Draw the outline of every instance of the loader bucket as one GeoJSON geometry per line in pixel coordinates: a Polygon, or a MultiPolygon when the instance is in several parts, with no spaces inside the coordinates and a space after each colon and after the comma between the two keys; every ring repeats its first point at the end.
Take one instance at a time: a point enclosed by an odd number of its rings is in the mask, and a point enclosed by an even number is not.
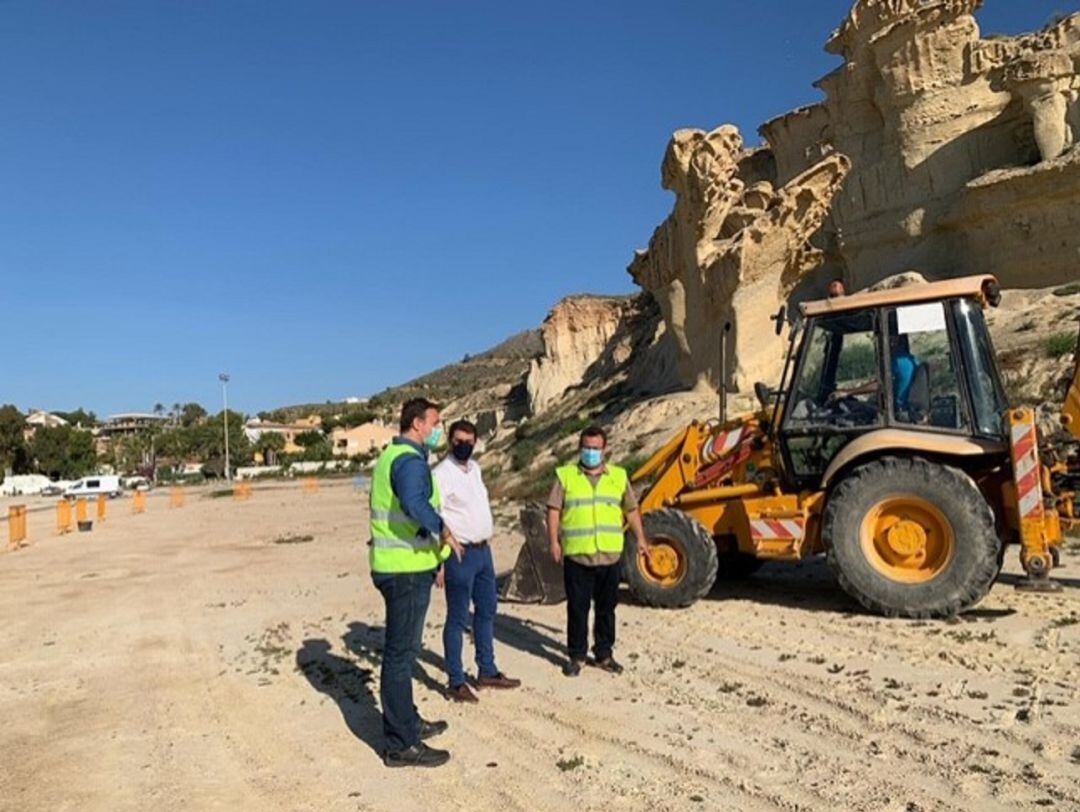
{"type": "Polygon", "coordinates": [[[546,509],[538,504],[530,504],[521,511],[520,518],[525,538],[514,568],[500,589],[500,598],[505,601],[548,605],[560,603],[566,599],[562,567],[551,559],[547,534],[546,509]]]}

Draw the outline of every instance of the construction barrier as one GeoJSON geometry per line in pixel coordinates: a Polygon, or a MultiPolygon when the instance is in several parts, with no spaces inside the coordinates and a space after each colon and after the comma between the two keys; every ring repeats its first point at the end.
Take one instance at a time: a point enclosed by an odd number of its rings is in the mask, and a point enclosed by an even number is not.
{"type": "Polygon", "coordinates": [[[146,508],[146,495],[145,491],[136,491],[133,496],[132,508],[132,512],[137,514],[145,512],[146,508]]]}
{"type": "Polygon", "coordinates": [[[233,489],[234,501],[244,501],[250,499],[252,492],[252,487],[250,483],[237,483],[233,489]]]}
{"type": "Polygon", "coordinates": [[[174,486],[170,491],[169,508],[180,508],[184,506],[185,502],[185,493],[183,488],[179,486],[174,486]]]}
{"type": "Polygon", "coordinates": [[[106,511],[107,500],[106,495],[102,494],[97,496],[96,505],[96,517],[98,522],[104,522],[106,518],[106,511]]]}
{"type": "Polygon", "coordinates": [[[76,503],[76,522],[81,523],[88,521],[88,506],[86,498],[79,498],[76,503]]]}
{"type": "Polygon", "coordinates": [[[56,514],[57,532],[62,535],[73,531],[74,527],[74,522],[71,503],[68,500],[64,499],[57,503],[56,510],[56,514]]]}
{"type": "Polygon", "coordinates": [[[318,480],[314,478],[307,478],[303,480],[303,492],[310,494],[318,492],[320,486],[318,480]]]}
{"type": "Polygon", "coordinates": [[[9,507],[9,550],[17,550],[27,545],[27,509],[25,505],[17,505],[9,507]]]}

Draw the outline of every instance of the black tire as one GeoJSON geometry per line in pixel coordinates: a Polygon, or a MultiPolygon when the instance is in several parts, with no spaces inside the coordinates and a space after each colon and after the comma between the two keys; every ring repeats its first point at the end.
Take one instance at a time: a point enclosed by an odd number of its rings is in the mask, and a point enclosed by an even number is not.
{"type": "Polygon", "coordinates": [[[1003,547],[996,530],[993,511],[971,478],[958,469],[919,458],[887,457],[861,466],[846,476],[830,495],[824,518],[823,535],[827,550],[827,562],[844,590],[867,609],[891,617],[926,618],[951,617],[973,606],[986,596],[998,575],[1003,547]],[[895,497],[915,497],[935,507],[951,526],[954,540],[952,557],[932,579],[918,583],[908,583],[892,578],[874,567],[863,547],[861,538],[863,518],[881,501],[895,497]]]}
{"type": "Polygon", "coordinates": [[[690,515],[678,510],[664,509],[647,513],[642,517],[647,538],[667,540],[685,556],[685,564],[677,581],[669,585],[663,584],[648,576],[638,555],[636,541],[632,534],[628,532],[623,557],[624,576],[634,597],[643,604],[660,608],[685,608],[709,593],[717,577],[718,559],[717,547],[709,531],[690,515]]]}

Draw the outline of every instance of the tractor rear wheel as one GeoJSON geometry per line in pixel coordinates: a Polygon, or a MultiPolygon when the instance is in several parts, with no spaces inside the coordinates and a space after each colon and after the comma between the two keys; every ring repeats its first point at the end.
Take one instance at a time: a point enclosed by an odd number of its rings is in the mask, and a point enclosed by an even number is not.
{"type": "Polygon", "coordinates": [[[971,478],[958,469],[919,458],[886,458],[863,465],[846,476],[829,498],[822,528],[829,564],[844,590],[866,608],[891,617],[927,618],[952,616],[978,603],[988,593],[998,573],[1002,547],[991,508],[971,478]]]}
{"type": "Polygon", "coordinates": [[[688,606],[709,593],[717,576],[718,556],[716,543],[706,528],[689,514],[676,510],[664,509],[647,513],[643,517],[644,531],[650,542],[650,560],[640,555],[633,535],[628,532],[623,557],[624,576],[634,597],[646,605],[663,608],[682,608],[688,606]]]}

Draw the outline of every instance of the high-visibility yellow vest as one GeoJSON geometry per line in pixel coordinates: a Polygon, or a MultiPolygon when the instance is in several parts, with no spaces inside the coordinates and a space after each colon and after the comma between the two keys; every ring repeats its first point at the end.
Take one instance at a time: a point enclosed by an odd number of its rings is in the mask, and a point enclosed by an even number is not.
{"type": "MultiPolygon", "coordinates": [[[[370,498],[371,523],[370,564],[372,573],[395,574],[423,572],[435,569],[449,556],[450,550],[442,546],[439,538],[421,534],[422,526],[406,514],[400,501],[394,493],[391,482],[391,470],[396,459],[407,454],[421,455],[417,450],[404,443],[392,443],[380,455],[373,474],[370,498]]],[[[432,494],[430,503],[437,512],[442,504],[437,484],[432,477],[432,494]]]]}
{"type": "Polygon", "coordinates": [[[608,465],[594,487],[590,479],[576,463],[558,468],[556,472],[564,491],[564,502],[561,515],[560,528],[564,554],[568,556],[593,555],[599,552],[621,553],[624,545],[623,514],[622,505],[628,482],[627,472],[618,466],[608,465]]]}

